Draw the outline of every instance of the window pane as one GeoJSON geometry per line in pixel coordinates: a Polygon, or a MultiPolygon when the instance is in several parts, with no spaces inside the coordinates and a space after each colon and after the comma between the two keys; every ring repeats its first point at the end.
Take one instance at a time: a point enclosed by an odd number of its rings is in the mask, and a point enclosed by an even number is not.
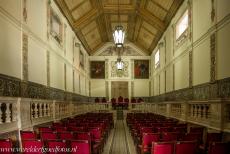
{"type": "Polygon", "coordinates": [[[159,48],[155,54],[155,68],[157,68],[159,64],[160,60],[159,50],[159,48]]]}
{"type": "Polygon", "coordinates": [[[181,18],[177,24],[176,29],[176,39],[177,39],[185,32],[188,27],[188,9],[181,18]]]}

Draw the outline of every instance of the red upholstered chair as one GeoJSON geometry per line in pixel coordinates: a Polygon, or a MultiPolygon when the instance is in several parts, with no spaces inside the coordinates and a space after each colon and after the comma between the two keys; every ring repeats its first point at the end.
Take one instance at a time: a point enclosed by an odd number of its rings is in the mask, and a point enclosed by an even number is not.
{"type": "Polygon", "coordinates": [[[123,98],[124,97],[120,96],[118,98],[118,103],[122,103],[123,102],[123,98]]]}
{"type": "Polygon", "coordinates": [[[131,101],[131,103],[136,103],[136,99],[134,98],[132,98],[131,101]]]}
{"type": "Polygon", "coordinates": [[[81,132],[85,131],[85,128],[82,126],[77,127],[75,126],[71,126],[67,128],[69,129],[67,130],[72,131],[77,131],[75,132],[79,131],[81,132]]]}
{"type": "Polygon", "coordinates": [[[163,132],[162,135],[162,140],[163,142],[172,141],[176,141],[179,136],[179,133],[175,132],[163,132]]]}
{"type": "Polygon", "coordinates": [[[197,144],[197,142],[195,141],[178,141],[180,142],[176,142],[175,149],[175,154],[196,154],[197,144]]]}
{"type": "Polygon", "coordinates": [[[41,139],[44,140],[53,140],[57,139],[57,133],[55,132],[42,132],[40,135],[41,139]]]}
{"type": "Polygon", "coordinates": [[[103,97],[101,102],[103,103],[107,103],[107,102],[106,98],[103,97]]]}
{"type": "Polygon", "coordinates": [[[116,99],[114,98],[112,98],[111,101],[113,109],[117,108],[116,107],[116,99]]]}
{"type": "Polygon", "coordinates": [[[99,98],[95,98],[95,103],[99,103],[100,102],[99,98]]]}
{"type": "Polygon", "coordinates": [[[140,144],[139,146],[141,153],[147,153],[151,151],[152,142],[158,142],[160,139],[160,134],[158,133],[143,133],[142,142],[141,146],[140,144]]]}
{"type": "Polygon", "coordinates": [[[39,127],[38,129],[40,133],[43,132],[53,132],[52,128],[50,127],[39,127]]]}
{"type": "Polygon", "coordinates": [[[23,140],[22,142],[22,146],[24,150],[23,154],[43,154],[43,150],[42,152],[43,146],[43,142],[40,140],[23,140]]]}
{"type": "Polygon", "coordinates": [[[66,154],[68,151],[67,147],[66,142],[65,140],[51,140],[47,141],[47,147],[49,150],[48,154],[66,154]]]}
{"type": "Polygon", "coordinates": [[[59,132],[58,135],[60,139],[65,140],[70,140],[74,139],[74,134],[71,132],[59,132]]]}
{"type": "Polygon", "coordinates": [[[71,142],[71,150],[72,150],[71,154],[91,154],[90,146],[90,142],[87,140],[74,140],[72,141],[71,142]]]}
{"type": "Polygon", "coordinates": [[[12,148],[13,148],[11,139],[0,139],[0,150],[1,154],[13,154],[12,148]]]}
{"type": "Polygon", "coordinates": [[[219,142],[213,142],[211,143],[210,143],[208,151],[208,154],[229,154],[230,150],[230,147],[229,143],[219,142]]]}
{"type": "Polygon", "coordinates": [[[143,102],[143,99],[142,98],[138,98],[137,102],[139,103],[143,102]]]}
{"type": "Polygon", "coordinates": [[[91,137],[90,132],[76,132],[75,137],[75,139],[80,140],[89,140],[87,141],[91,142],[91,137]]]}
{"type": "Polygon", "coordinates": [[[174,142],[153,142],[152,145],[153,143],[152,147],[151,154],[173,154],[174,152],[174,142]]]}
{"type": "Polygon", "coordinates": [[[36,139],[37,137],[36,133],[33,131],[20,131],[21,139],[23,140],[32,139],[36,139]]]}
{"type": "Polygon", "coordinates": [[[198,143],[199,145],[202,141],[202,134],[200,133],[188,133],[186,134],[185,134],[182,140],[187,141],[192,141],[196,140],[198,143]]]}
{"type": "Polygon", "coordinates": [[[199,146],[200,149],[204,151],[207,151],[208,149],[208,145],[209,147],[210,143],[215,142],[221,142],[222,140],[222,133],[207,133],[207,135],[205,143],[199,146]]]}

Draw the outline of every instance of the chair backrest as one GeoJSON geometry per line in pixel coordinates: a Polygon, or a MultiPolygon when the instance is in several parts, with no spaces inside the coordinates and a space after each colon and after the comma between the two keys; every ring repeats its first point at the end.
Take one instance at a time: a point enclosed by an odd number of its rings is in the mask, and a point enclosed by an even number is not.
{"type": "Polygon", "coordinates": [[[90,132],[93,140],[97,140],[101,138],[102,135],[101,130],[99,127],[95,127],[97,128],[90,129],[90,132]]]}
{"type": "Polygon", "coordinates": [[[153,143],[152,147],[151,154],[173,154],[174,152],[174,142],[153,142],[152,145],[153,143]]]}
{"type": "Polygon", "coordinates": [[[100,102],[99,98],[95,98],[95,103],[99,103],[100,102]]]}
{"type": "Polygon", "coordinates": [[[90,132],[76,132],[75,137],[77,140],[86,140],[91,141],[91,136],[90,132]]]}
{"type": "Polygon", "coordinates": [[[40,133],[43,132],[53,132],[52,128],[50,127],[39,127],[38,129],[40,133]]]}
{"type": "Polygon", "coordinates": [[[202,140],[202,133],[188,133],[187,135],[186,133],[183,139],[185,141],[192,141],[196,140],[200,143],[202,140]]]}
{"type": "Polygon", "coordinates": [[[57,135],[56,132],[42,132],[40,135],[41,139],[44,140],[53,140],[57,139],[57,135]]]}
{"type": "Polygon", "coordinates": [[[210,143],[208,151],[208,154],[229,154],[230,149],[229,145],[230,147],[229,143],[219,142],[214,142],[210,143]]]}
{"type": "Polygon", "coordinates": [[[175,151],[175,154],[195,154],[196,152],[197,146],[197,142],[195,141],[178,141],[180,142],[176,142],[175,149],[176,153],[175,151]]]}
{"type": "Polygon", "coordinates": [[[3,154],[13,154],[12,147],[13,149],[12,144],[12,143],[11,139],[0,139],[0,153],[3,154]]]}
{"type": "Polygon", "coordinates": [[[146,147],[151,147],[152,146],[152,142],[158,142],[160,139],[160,134],[158,133],[143,133],[142,142],[142,146],[144,147],[148,146],[146,147]]]}
{"type": "Polygon", "coordinates": [[[67,147],[66,142],[65,140],[51,140],[47,141],[47,146],[49,150],[49,153],[47,154],[58,154],[56,153],[61,154],[66,154],[68,151],[67,147]]]}
{"type": "Polygon", "coordinates": [[[209,144],[211,142],[221,142],[222,138],[222,133],[207,133],[207,138],[206,143],[209,144]]]}
{"type": "Polygon", "coordinates": [[[90,148],[90,144],[88,140],[75,140],[71,141],[71,150],[72,150],[71,154],[90,154],[91,152],[90,148]]]}
{"type": "Polygon", "coordinates": [[[72,132],[62,132],[58,133],[59,138],[63,140],[70,140],[74,139],[74,136],[72,132]]]}
{"type": "Polygon", "coordinates": [[[77,126],[79,127],[74,126],[70,126],[69,128],[68,126],[68,130],[73,131],[84,131],[86,129],[82,126],[77,126]]]}
{"type": "Polygon", "coordinates": [[[43,146],[43,142],[40,140],[25,140],[23,141],[22,142],[22,146],[24,150],[23,154],[43,154],[43,150],[42,152],[43,146]]]}
{"type": "Polygon", "coordinates": [[[163,132],[162,135],[162,141],[166,142],[167,141],[176,141],[177,139],[178,137],[179,139],[179,134],[176,132],[163,132]]]}
{"type": "Polygon", "coordinates": [[[32,139],[36,139],[37,137],[36,133],[33,131],[20,131],[21,139],[23,140],[32,139]]]}

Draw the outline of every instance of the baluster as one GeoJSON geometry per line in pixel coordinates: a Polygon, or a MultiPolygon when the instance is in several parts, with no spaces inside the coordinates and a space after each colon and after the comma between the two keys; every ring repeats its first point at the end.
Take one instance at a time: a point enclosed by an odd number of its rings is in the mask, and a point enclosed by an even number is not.
{"type": "Polygon", "coordinates": [[[17,117],[17,108],[16,103],[12,103],[12,121],[16,121],[17,117]]]}
{"type": "Polygon", "coordinates": [[[11,121],[11,116],[10,118],[11,114],[10,107],[10,103],[6,103],[6,123],[10,123],[11,121]]]}
{"type": "Polygon", "coordinates": [[[1,107],[2,103],[0,101],[0,124],[4,123],[2,121],[2,108],[1,107]]]}
{"type": "Polygon", "coordinates": [[[34,110],[35,116],[35,118],[38,118],[39,116],[38,103],[35,102],[34,104],[35,106],[34,110]]]}

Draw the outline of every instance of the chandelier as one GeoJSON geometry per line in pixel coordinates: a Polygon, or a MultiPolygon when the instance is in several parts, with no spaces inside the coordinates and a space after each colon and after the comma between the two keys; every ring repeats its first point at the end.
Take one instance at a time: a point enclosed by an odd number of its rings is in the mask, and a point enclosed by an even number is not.
{"type": "Polygon", "coordinates": [[[124,42],[125,33],[123,29],[123,27],[120,22],[120,18],[119,5],[119,0],[118,1],[118,24],[115,28],[115,30],[113,34],[114,42],[116,46],[117,47],[119,48],[123,46],[124,42]]]}
{"type": "MultiPolygon", "coordinates": [[[[121,69],[122,71],[124,67],[124,63],[121,58],[120,52],[121,48],[117,48],[118,50],[118,56],[116,64],[117,70],[121,71],[121,69]]],[[[123,48],[123,47],[122,46],[122,48],[123,48]]]]}

